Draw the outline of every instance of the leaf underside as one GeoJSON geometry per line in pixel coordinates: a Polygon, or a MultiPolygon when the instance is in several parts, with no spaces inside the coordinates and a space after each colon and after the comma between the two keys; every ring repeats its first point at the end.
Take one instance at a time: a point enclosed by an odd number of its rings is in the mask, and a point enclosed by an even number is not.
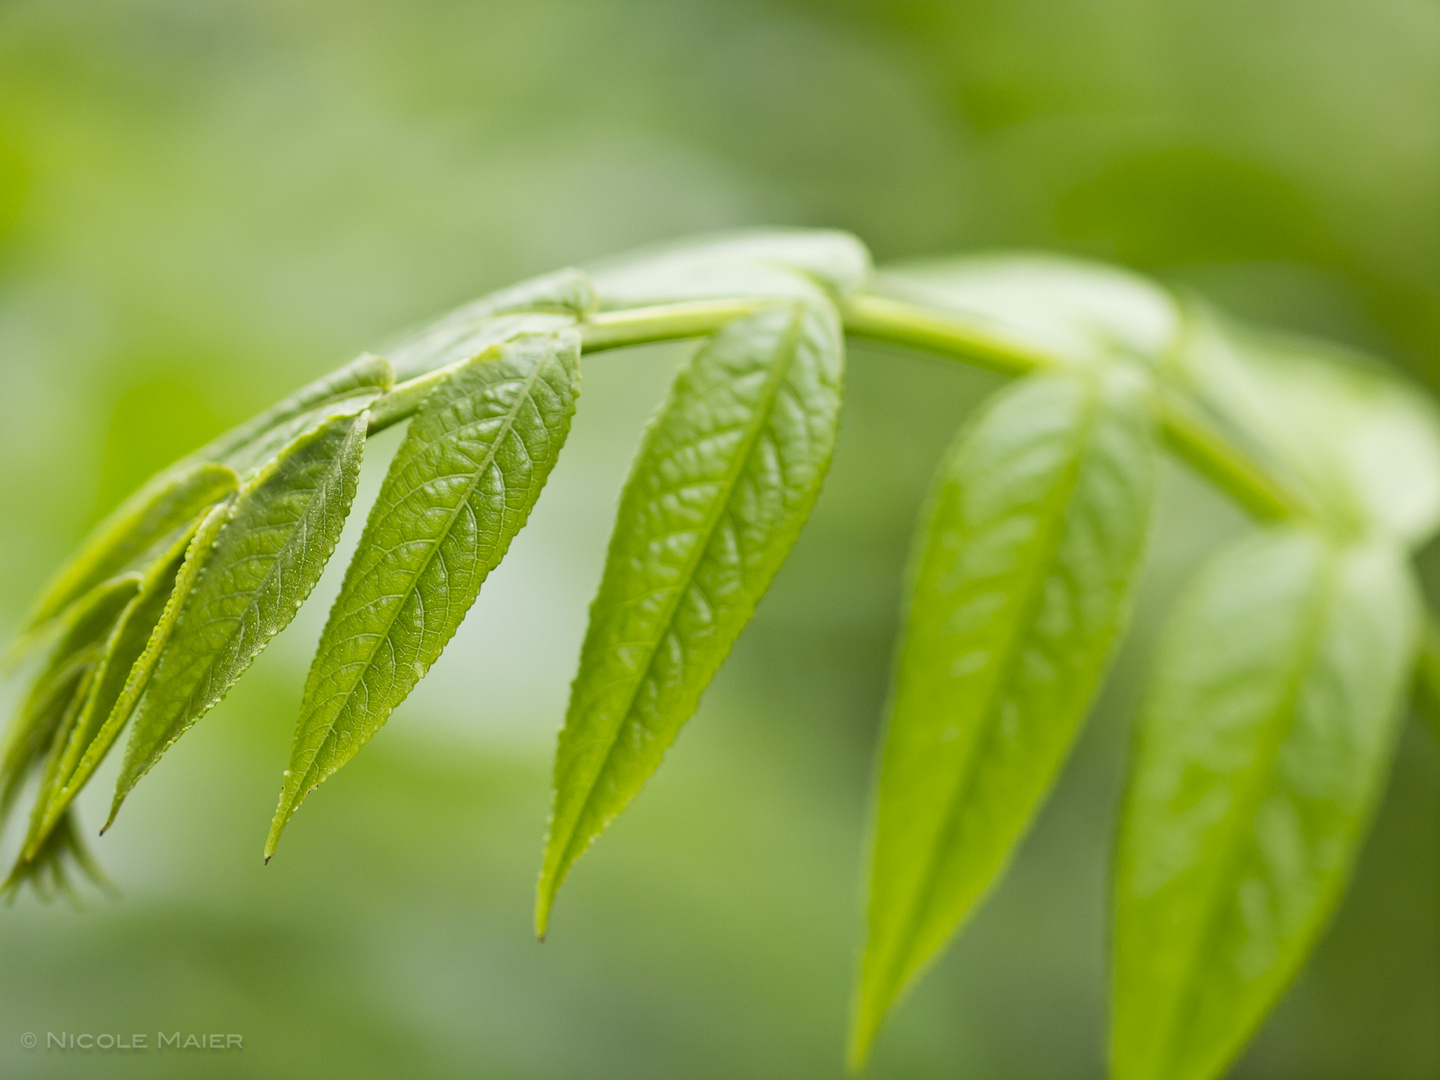
{"type": "Polygon", "coordinates": [[[1248,539],[1213,561],[1177,609],[1165,636],[1140,726],[1122,822],[1116,868],[1112,1055],[1115,1080],[1209,1080],[1223,1071],[1296,973],[1340,896],[1388,773],[1413,654],[1416,593],[1402,554],[1384,543],[1347,547],[1300,528],[1275,528],[1248,539]]]}
{"type": "Polygon", "coordinates": [[[1077,732],[1128,612],[1152,512],[1156,451],[1144,380],[1127,367],[1107,371],[1031,376],[998,395],[962,434],[940,468],[915,559],[904,642],[899,654],[876,800],[868,931],[852,1033],[851,1065],[861,1066],[888,1007],[936,955],[1004,867],[1059,769],[1077,732]]]}
{"type": "Polygon", "coordinates": [[[579,338],[569,332],[554,336],[529,336],[489,350],[458,369],[430,395],[413,421],[385,479],[324,630],[308,677],[290,761],[265,853],[272,854],[283,829],[307,794],[342,766],[374,735],[437,659],[529,515],[567,436],[578,393],[579,338]]]}
{"type": "Polygon", "coordinates": [[[776,305],[730,323],[693,356],[647,433],[624,491],[557,750],[553,810],[538,889],[537,930],[543,937],[554,895],[573,863],[629,802],[655,768],[750,617],[809,514],[834,450],[842,391],[843,343],[836,313],[827,300],[816,298],[776,305]]]}

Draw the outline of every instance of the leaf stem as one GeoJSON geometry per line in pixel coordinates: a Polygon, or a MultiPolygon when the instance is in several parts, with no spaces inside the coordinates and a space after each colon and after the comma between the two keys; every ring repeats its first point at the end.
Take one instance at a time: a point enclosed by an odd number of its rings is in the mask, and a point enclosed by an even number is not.
{"type": "MultiPolygon", "coordinates": [[[[1057,362],[1051,355],[998,333],[978,320],[908,302],[860,294],[843,300],[841,307],[846,332],[851,336],[928,352],[1012,377],[1055,366],[1057,362]]],[[[1306,515],[1306,509],[1262,468],[1208,421],[1173,398],[1162,396],[1159,407],[1165,441],[1172,453],[1233,498],[1243,508],[1260,520],[1278,520],[1306,515]]],[[[579,326],[584,353],[592,353],[652,343],[709,336],[727,323],[773,301],[765,298],[733,298],[682,302],[594,314],[579,326]]],[[[401,383],[372,407],[369,430],[372,434],[410,417],[434,388],[444,382],[460,364],[452,364],[401,383]]]]}

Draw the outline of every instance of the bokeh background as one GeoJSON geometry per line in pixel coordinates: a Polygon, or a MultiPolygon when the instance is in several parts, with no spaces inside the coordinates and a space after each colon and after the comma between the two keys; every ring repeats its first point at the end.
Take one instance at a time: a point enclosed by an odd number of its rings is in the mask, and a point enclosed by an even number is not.
{"type": "MultiPolygon", "coordinates": [[[[1432,0],[499,0],[466,3],[411,0],[0,0],[0,631],[80,534],[150,472],[394,330],[520,277],[687,232],[770,222],[850,227],[885,258],[980,247],[1042,247],[1113,259],[1199,290],[1240,314],[1370,348],[1440,388],[1440,7],[1432,0]]],[[[864,802],[910,527],[938,452],[993,379],[895,354],[855,350],[841,450],[815,517],[754,623],[656,779],[570,879],[545,946],[531,939],[529,907],[547,806],[548,761],[627,458],[682,351],[657,348],[591,360],[575,433],[535,517],[437,669],[362,755],[309,802],[268,869],[259,856],[306,670],[335,575],[229,699],[168,754],[97,849],[124,898],[90,895],[82,912],[25,898],[0,914],[0,1075],[11,1077],[837,1078],[857,932],[864,802]],[[242,1033],[243,1053],[24,1052],[24,1031],[242,1033]]],[[[1198,557],[1245,524],[1221,501],[1173,469],[1135,629],[1069,768],[1009,877],[883,1036],[874,1077],[1096,1078],[1104,1071],[1105,877],[1131,713],[1159,618],[1198,557]]],[[[1432,1078],[1440,1074],[1440,761],[1431,738],[1413,725],[1356,884],[1317,956],[1234,1073],[1243,1078],[1432,1078]]],[[[365,488],[373,493],[394,432],[370,449],[365,488]]],[[[91,826],[106,795],[103,776],[83,809],[91,826]]]]}

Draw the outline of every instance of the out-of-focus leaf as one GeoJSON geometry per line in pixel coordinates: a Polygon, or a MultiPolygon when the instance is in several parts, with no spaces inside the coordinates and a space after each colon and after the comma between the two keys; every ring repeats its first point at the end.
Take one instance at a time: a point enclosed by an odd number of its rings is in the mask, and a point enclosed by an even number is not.
{"type": "Polygon", "coordinates": [[[231,512],[228,502],[214,507],[183,534],[166,554],[152,565],[109,634],[81,708],[57,752],[56,766],[40,790],[22,857],[31,858],[98,767],[133,712],[172,633],[180,602],[194,586],[207,562],[213,543],[231,512]]]}
{"type": "Polygon", "coordinates": [[[287,626],[312,590],[335,548],[355,495],[369,413],[338,415],[301,437],[236,495],[229,518],[216,537],[205,573],[186,597],[180,598],[174,631],[138,708],[116,790],[112,819],[128,792],[178,738],[225,695],[274,636],[287,626]]]}
{"type": "Polygon", "coordinates": [[[46,666],[36,678],[8,732],[0,760],[0,824],[5,820],[28,773],[53,746],[64,714],[73,701],[88,670],[100,659],[108,633],[138,590],[143,576],[132,572],[99,585],[71,608],[68,629],[55,647],[46,666]]]}
{"type": "Polygon", "coordinates": [[[1339,899],[1388,773],[1414,654],[1417,598],[1401,549],[1381,542],[1347,547],[1298,528],[1276,528],[1248,539],[1213,562],[1178,607],[1162,642],[1157,669],[1142,716],[1122,823],[1117,864],[1112,1058],[1115,1080],[1208,1080],[1221,1074],[1297,972],[1339,899]]]}
{"type": "Polygon", "coordinates": [[[235,471],[227,465],[203,461],[159,475],[129,499],[96,528],[42,594],[25,624],[27,630],[39,628],[104,580],[154,556],[157,545],[169,545],[175,533],[199,517],[204,510],[236,489],[239,481],[235,471]]]}
{"type": "Polygon", "coordinates": [[[809,298],[816,283],[841,296],[858,291],[868,282],[872,270],[867,248],[853,235],[838,230],[756,230],[701,236],[637,252],[593,267],[591,273],[601,304],[607,308],[635,307],[666,302],[721,297],[778,297],[809,298]]]}
{"type": "Polygon", "coordinates": [[[556,759],[554,805],[538,893],[537,927],[542,936],[555,893],[573,863],[638,791],[689,716],[784,559],[816,499],[835,444],[842,387],[844,341],[832,305],[819,300],[770,306],[726,326],[692,358],[647,434],[622,497],[599,594],[595,599],[556,759]]]}
{"type": "Polygon", "coordinates": [[[1418,546],[1440,526],[1440,416],[1427,396],[1376,366],[1328,345],[1247,332],[1208,312],[1196,311],[1177,371],[1203,402],[1243,438],[1248,448],[1300,491],[1305,499],[1330,520],[1357,533],[1376,529],[1418,546]]]}
{"type": "Polygon", "coordinates": [[[284,827],[307,794],[348,761],[381,726],[439,656],[532,509],[567,436],[578,392],[579,336],[570,331],[556,336],[523,338],[490,351],[456,370],[424,403],[392,463],[324,631],[307,682],[289,767],[266,847],[268,859],[284,827]]]}
{"type": "Polygon", "coordinates": [[[90,881],[113,893],[114,888],[84,844],[76,827],[73,812],[66,811],[33,854],[18,861],[0,887],[0,896],[11,896],[28,882],[42,899],[50,900],[62,894],[78,900],[67,869],[73,863],[90,881]]]}
{"type": "Polygon", "coordinates": [[[878,786],[867,942],[852,1036],[852,1062],[859,1067],[891,1003],[931,961],[1003,869],[1068,752],[1126,617],[1152,514],[1156,452],[1146,381],[1129,366],[1097,371],[1033,376],[1000,393],[957,441],[939,471],[919,545],[878,786]]]}
{"type": "Polygon", "coordinates": [[[579,270],[568,269],[528,281],[472,302],[415,331],[410,332],[379,350],[394,364],[399,379],[409,379],[444,366],[472,358],[494,346],[528,333],[558,333],[595,309],[597,302],[589,277],[579,270]]]}
{"type": "Polygon", "coordinates": [[[1429,727],[1436,738],[1440,740],[1440,629],[1432,619],[1426,619],[1414,678],[1412,702],[1418,715],[1429,727]]]}
{"type": "Polygon", "coordinates": [[[1179,308],[1169,292],[1149,280],[1112,266],[1064,257],[1017,254],[1000,254],[919,261],[887,267],[876,280],[877,292],[974,317],[1015,342],[1062,359],[1084,361],[1126,355],[1156,364],[1172,350],[1181,322],[1179,308]]]}

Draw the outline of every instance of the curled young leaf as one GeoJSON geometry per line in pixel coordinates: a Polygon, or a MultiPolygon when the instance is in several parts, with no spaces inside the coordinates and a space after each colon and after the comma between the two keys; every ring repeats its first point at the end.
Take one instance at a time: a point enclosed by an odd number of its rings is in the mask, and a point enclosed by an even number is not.
{"type": "Polygon", "coordinates": [[[1147,383],[1135,369],[1117,368],[1033,376],[1001,392],[957,440],[940,469],[916,552],[904,641],[899,653],[876,799],[868,931],[852,1033],[851,1063],[861,1065],[889,1006],[928,965],[1001,872],[1050,787],[1074,739],[1128,612],[1151,518],[1156,468],[1156,450],[1147,383]]]}
{"type": "Polygon", "coordinates": [[[730,323],[695,354],[648,431],[624,490],[599,592],[595,599],[555,763],[554,805],[538,891],[537,927],[542,936],[556,891],[574,862],[638,791],[688,718],[792,546],[816,498],[835,445],[843,374],[843,340],[833,306],[817,297],[807,302],[777,304],[730,323]]]}
{"type": "Polygon", "coordinates": [[[351,411],[331,418],[301,437],[236,494],[229,517],[214,540],[205,574],[180,602],[173,633],[139,706],[116,789],[114,813],[138,780],[192,724],[219,702],[274,636],[287,626],[315,586],[338,541],[355,494],[369,414],[351,411]]]}
{"type": "Polygon", "coordinates": [[[1210,564],[1178,607],[1164,637],[1138,734],[1120,833],[1115,885],[1113,1075],[1117,1080],[1211,1080],[1223,1072],[1297,972],[1342,893],[1389,771],[1414,653],[1418,597],[1402,549],[1381,542],[1346,547],[1315,532],[1290,527],[1269,529],[1232,548],[1210,564]]]}
{"type": "Polygon", "coordinates": [[[560,335],[525,337],[491,350],[454,371],[425,401],[391,464],[321,638],[307,682],[290,761],[265,850],[270,857],[285,826],[307,794],[347,762],[379,728],[435,662],[528,517],[566,439],[578,392],[579,339],[570,331],[560,335]]]}

